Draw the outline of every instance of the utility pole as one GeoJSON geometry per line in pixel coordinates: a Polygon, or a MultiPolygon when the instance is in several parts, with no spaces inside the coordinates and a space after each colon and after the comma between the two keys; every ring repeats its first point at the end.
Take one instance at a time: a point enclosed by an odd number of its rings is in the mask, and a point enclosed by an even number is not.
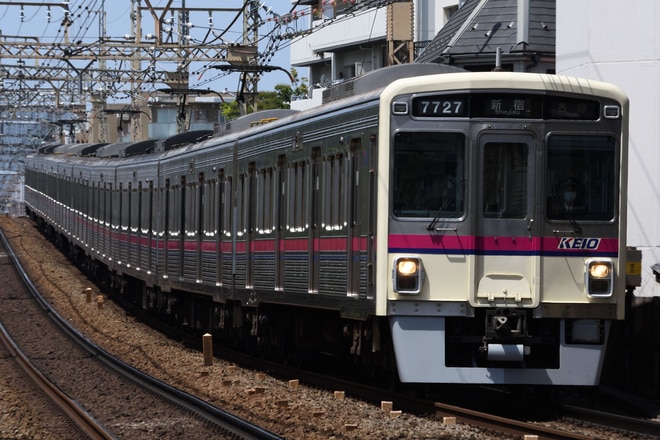
{"type": "MultiPolygon", "coordinates": [[[[245,11],[244,16],[244,28],[243,32],[244,38],[243,45],[247,47],[252,47],[257,48],[258,38],[258,24],[260,19],[258,14],[259,0],[248,0],[248,6],[245,11]]],[[[239,94],[243,99],[245,114],[248,107],[253,112],[257,112],[257,107],[258,83],[259,73],[244,70],[242,74],[243,75],[242,86],[243,88],[239,94]]],[[[256,51],[255,49],[254,58],[248,59],[248,63],[257,66],[256,51]]]]}
{"type": "MultiPolygon", "coordinates": [[[[272,12],[257,0],[250,0],[242,7],[187,7],[191,0],[181,0],[181,6],[174,7],[174,0],[160,1],[165,6],[153,6],[153,0],[130,0],[130,33],[123,38],[107,36],[105,1],[98,3],[101,11],[90,11],[97,15],[99,20],[98,40],[78,39],[70,34],[81,15],[69,12],[69,2],[42,2],[36,0],[0,1],[0,6],[5,6],[18,12],[18,8],[48,8],[49,21],[52,8],[63,8],[63,18],[59,24],[62,32],[60,42],[42,41],[44,37],[16,36],[0,33],[0,69],[5,87],[9,85],[28,93],[44,84],[49,84],[60,98],[66,90],[72,93],[70,101],[80,103],[77,109],[84,112],[85,104],[91,103],[94,111],[92,122],[101,125],[93,130],[92,140],[100,142],[107,140],[107,99],[119,93],[130,95],[132,110],[138,110],[147,100],[144,94],[145,86],[155,91],[161,83],[172,89],[188,90],[192,64],[204,65],[204,69],[216,69],[240,74],[241,82],[237,95],[242,104],[244,113],[257,110],[258,83],[261,73],[283,68],[262,65],[258,48],[260,26],[264,23],[259,14],[261,8],[268,14],[272,12]],[[227,41],[221,37],[225,34],[213,30],[213,13],[243,18],[242,36],[238,41],[227,41]],[[208,38],[192,39],[192,14],[199,18],[200,13],[208,13],[208,38]],[[154,28],[148,32],[143,31],[145,17],[150,18],[154,28]],[[78,87],[71,88],[72,79],[78,87]]],[[[131,137],[134,141],[143,137],[144,111],[131,113],[131,137]]],[[[181,102],[185,102],[185,96],[180,94],[181,102]]],[[[195,35],[204,35],[198,31],[195,35]]]]}
{"type": "MultiPolygon", "coordinates": [[[[104,111],[107,105],[105,91],[106,85],[101,81],[101,87],[97,94],[92,94],[92,105],[97,107],[93,113],[94,117],[98,119],[98,124],[92,123],[92,127],[98,126],[98,137],[93,137],[91,142],[99,142],[97,143],[107,142],[107,116],[104,111]]],[[[106,32],[105,21],[106,17],[105,8],[105,1],[101,0],[101,9],[99,19],[99,32],[100,40],[104,41],[106,37],[106,32]]],[[[106,71],[107,69],[106,59],[99,59],[99,67],[101,71],[106,71]]],[[[99,45],[99,52],[102,48],[99,45]]],[[[95,130],[92,130],[93,135],[95,130]]]]}
{"type": "Polygon", "coordinates": [[[414,27],[414,5],[412,0],[390,2],[387,7],[387,25],[388,65],[392,65],[408,63],[413,63],[414,49],[413,45],[414,37],[413,31],[414,27]]]}

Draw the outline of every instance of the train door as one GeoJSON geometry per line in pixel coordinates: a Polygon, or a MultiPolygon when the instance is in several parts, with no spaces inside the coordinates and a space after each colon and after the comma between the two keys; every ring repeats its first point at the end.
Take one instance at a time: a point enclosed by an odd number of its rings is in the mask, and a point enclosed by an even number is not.
{"type": "Polygon", "coordinates": [[[310,198],[310,210],[309,249],[309,293],[318,293],[319,285],[319,260],[321,217],[320,216],[320,182],[321,152],[319,147],[312,148],[311,175],[311,184],[309,196],[310,198]]]}
{"type": "Polygon", "coordinates": [[[154,247],[154,236],[153,232],[155,228],[153,211],[154,207],[154,181],[149,181],[148,189],[145,195],[148,202],[141,205],[142,209],[145,210],[142,218],[143,224],[143,234],[147,237],[146,256],[146,263],[142,265],[146,268],[148,274],[151,274],[153,269],[153,260],[152,256],[154,247]]]}
{"type": "Polygon", "coordinates": [[[211,215],[215,216],[216,225],[215,229],[216,231],[216,286],[221,286],[223,282],[222,270],[223,242],[225,235],[225,207],[224,203],[225,197],[224,191],[225,185],[225,178],[224,169],[220,169],[217,176],[216,191],[215,197],[217,209],[218,210],[211,215]]]}
{"type": "Polygon", "coordinates": [[[350,146],[350,159],[348,171],[348,208],[347,257],[347,272],[348,280],[347,291],[349,296],[358,297],[360,293],[360,270],[362,249],[360,244],[360,224],[359,187],[358,183],[361,148],[361,138],[351,139],[350,146]]]}
{"type": "Polygon", "coordinates": [[[186,179],[186,176],[181,176],[180,180],[180,184],[176,191],[177,198],[179,203],[177,203],[174,214],[178,220],[176,232],[178,246],[176,248],[176,268],[174,272],[178,273],[178,277],[181,282],[184,278],[185,258],[186,222],[188,203],[188,198],[193,197],[190,193],[189,185],[186,179]]]}
{"type": "Polygon", "coordinates": [[[169,255],[168,248],[170,239],[169,235],[170,233],[171,195],[170,179],[165,179],[165,186],[162,191],[163,203],[162,201],[163,210],[162,219],[163,217],[161,233],[163,238],[163,243],[162,247],[163,251],[162,264],[162,275],[164,279],[169,278],[170,271],[169,270],[169,255]]]}
{"type": "Polygon", "coordinates": [[[275,229],[275,265],[274,269],[275,275],[275,291],[282,291],[284,288],[284,265],[281,245],[284,240],[284,235],[286,196],[284,192],[286,175],[285,171],[286,167],[286,155],[279,155],[277,161],[276,180],[275,185],[277,186],[276,190],[275,211],[274,215],[275,221],[274,227],[275,229]]]}
{"type": "Polygon", "coordinates": [[[478,138],[478,155],[476,187],[477,192],[475,249],[475,272],[476,288],[471,299],[473,305],[497,307],[531,307],[538,304],[535,284],[538,261],[535,250],[538,245],[534,239],[535,161],[534,139],[531,135],[508,133],[503,134],[483,133],[478,138]]]}
{"type": "Polygon", "coordinates": [[[257,171],[255,162],[249,162],[248,169],[245,179],[244,197],[241,199],[244,200],[243,213],[245,237],[245,288],[250,289],[254,289],[254,266],[253,245],[255,237],[255,220],[254,215],[256,203],[255,191],[256,183],[255,185],[257,171]]]}
{"type": "Polygon", "coordinates": [[[207,192],[206,183],[204,177],[204,173],[199,173],[196,191],[196,199],[192,209],[196,209],[197,216],[195,224],[196,230],[196,283],[202,283],[203,252],[202,249],[205,233],[205,210],[206,190],[207,192]]]}

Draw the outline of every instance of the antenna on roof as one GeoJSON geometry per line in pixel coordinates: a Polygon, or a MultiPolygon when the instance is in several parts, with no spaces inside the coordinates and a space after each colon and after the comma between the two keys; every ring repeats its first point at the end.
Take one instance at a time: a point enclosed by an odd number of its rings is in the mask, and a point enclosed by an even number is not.
{"type": "Polygon", "coordinates": [[[498,72],[503,70],[501,64],[501,47],[497,47],[496,50],[496,55],[495,66],[493,70],[494,71],[498,72]]]}

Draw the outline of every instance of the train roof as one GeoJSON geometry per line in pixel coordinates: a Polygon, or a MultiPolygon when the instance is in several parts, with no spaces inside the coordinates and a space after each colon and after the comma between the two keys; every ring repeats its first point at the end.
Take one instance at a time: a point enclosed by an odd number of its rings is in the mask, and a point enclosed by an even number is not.
{"type": "Polygon", "coordinates": [[[195,130],[174,135],[167,138],[158,140],[155,144],[154,152],[164,152],[182,146],[203,141],[214,135],[214,130],[195,130]]]}
{"type": "Polygon", "coordinates": [[[52,154],[54,149],[62,144],[59,142],[52,142],[54,143],[50,143],[40,146],[36,151],[40,154],[52,154]]]}
{"type": "Polygon", "coordinates": [[[271,109],[257,112],[242,116],[227,122],[224,126],[224,130],[221,134],[228,134],[228,133],[241,131],[251,127],[265,124],[291,115],[299,112],[299,110],[285,109],[271,109]]]}
{"type": "Polygon", "coordinates": [[[62,145],[55,147],[52,151],[53,154],[59,154],[73,156],[85,157],[94,156],[97,150],[101,147],[109,143],[81,143],[79,144],[68,144],[62,145]]]}
{"type": "Polygon", "coordinates": [[[467,72],[466,70],[458,67],[443,64],[431,63],[422,63],[418,64],[403,64],[386,67],[372,71],[360,76],[343,81],[323,91],[323,98],[322,103],[326,103],[384,88],[397,79],[419,76],[432,75],[450,73],[467,72]]]}
{"type": "Polygon", "coordinates": [[[101,158],[124,157],[140,154],[148,153],[154,150],[156,142],[160,139],[149,139],[144,141],[132,142],[124,142],[111,144],[104,146],[97,151],[96,156],[101,158]]]}

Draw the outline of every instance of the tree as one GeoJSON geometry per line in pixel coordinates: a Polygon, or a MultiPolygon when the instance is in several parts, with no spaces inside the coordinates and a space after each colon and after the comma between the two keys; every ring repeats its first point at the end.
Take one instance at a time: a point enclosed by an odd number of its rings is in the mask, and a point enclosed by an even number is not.
{"type": "MultiPolygon", "coordinates": [[[[278,109],[288,109],[292,99],[304,97],[308,95],[309,89],[307,84],[308,78],[298,78],[298,74],[295,68],[291,68],[291,75],[293,79],[292,84],[277,84],[274,91],[259,92],[257,106],[259,110],[278,109]]],[[[221,107],[223,116],[227,120],[235,119],[241,115],[240,110],[240,104],[236,101],[224,102],[221,107]]]]}
{"type": "Polygon", "coordinates": [[[290,105],[292,98],[300,98],[307,97],[309,92],[308,84],[308,79],[305,77],[299,79],[297,70],[294,68],[291,69],[291,77],[293,78],[292,85],[281,84],[275,86],[279,98],[282,104],[282,108],[290,108],[290,105]]]}

